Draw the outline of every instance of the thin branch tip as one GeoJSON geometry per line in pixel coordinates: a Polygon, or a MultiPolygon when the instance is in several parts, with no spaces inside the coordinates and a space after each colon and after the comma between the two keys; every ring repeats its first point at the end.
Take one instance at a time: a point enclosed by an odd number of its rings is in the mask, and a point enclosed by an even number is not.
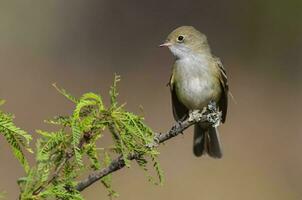
{"type": "MultiPolygon", "coordinates": [[[[182,134],[184,130],[197,123],[203,123],[208,124],[215,127],[219,125],[221,120],[221,112],[217,108],[215,102],[210,102],[208,106],[201,111],[199,110],[195,110],[189,113],[189,117],[183,121],[178,122],[174,125],[171,128],[168,132],[164,133],[155,133],[154,140],[153,142],[147,145],[150,148],[156,148],[160,144],[180,134],[182,134]]],[[[125,167],[125,163],[121,155],[118,158],[114,159],[108,167],[98,170],[89,175],[84,180],[80,181],[76,187],[77,191],[82,191],[97,181],[106,176],[116,171],[125,167]]],[[[133,153],[128,156],[128,160],[135,160],[141,156],[133,153]]]]}

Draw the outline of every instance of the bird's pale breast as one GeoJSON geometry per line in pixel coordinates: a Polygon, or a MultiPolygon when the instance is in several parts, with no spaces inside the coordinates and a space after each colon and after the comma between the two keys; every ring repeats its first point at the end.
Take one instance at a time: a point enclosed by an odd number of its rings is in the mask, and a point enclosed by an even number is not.
{"type": "Polygon", "coordinates": [[[210,100],[219,101],[221,91],[220,87],[219,80],[216,75],[216,71],[210,65],[207,59],[193,59],[189,57],[181,60],[177,60],[174,66],[174,79],[176,88],[176,93],[179,100],[188,108],[192,110],[195,109],[201,109],[208,104],[210,100]]]}

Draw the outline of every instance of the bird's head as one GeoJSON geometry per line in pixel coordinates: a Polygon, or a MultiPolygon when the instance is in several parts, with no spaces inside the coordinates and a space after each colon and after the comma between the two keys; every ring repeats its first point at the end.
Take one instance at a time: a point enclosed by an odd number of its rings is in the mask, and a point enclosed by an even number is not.
{"type": "Polygon", "coordinates": [[[210,53],[210,48],[209,48],[206,36],[191,26],[181,26],[172,31],[168,36],[164,43],[159,46],[162,47],[168,47],[174,56],[178,59],[197,54],[206,54],[210,53]]]}

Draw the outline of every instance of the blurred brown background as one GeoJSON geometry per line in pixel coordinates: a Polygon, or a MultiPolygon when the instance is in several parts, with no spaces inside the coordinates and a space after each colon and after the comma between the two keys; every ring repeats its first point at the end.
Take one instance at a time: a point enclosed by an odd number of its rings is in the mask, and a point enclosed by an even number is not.
{"type": "MultiPolygon", "coordinates": [[[[231,90],[238,104],[230,102],[227,123],[220,128],[224,149],[224,156],[222,160],[215,160],[205,157],[196,159],[192,153],[192,129],[188,130],[186,134],[170,141],[161,148],[160,160],[166,176],[166,183],[161,187],[148,183],[143,172],[135,168],[122,170],[114,174],[113,186],[120,194],[120,199],[160,199],[253,200],[302,200],[302,157],[301,153],[302,131],[301,124],[302,76],[302,1],[298,0],[285,1],[279,0],[236,0],[162,1],[128,0],[120,1],[98,0],[85,1],[77,0],[59,0],[29,1],[5,0],[0,2],[0,98],[8,100],[2,109],[15,114],[17,124],[35,135],[34,130],[46,128],[42,120],[57,114],[69,113],[73,106],[53,89],[51,83],[55,82],[77,96],[88,91],[101,92],[105,97],[115,72],[123,76],[120,86],[120,102],[127,102],[127,108],[134,112],[139,112],[138,106],[143,105],[147,123],[156,131],[167,131],[173,123],[170,102],[170,95],[166,84],[169,78],[173,59],[168,50],[157,48],[171,30],[180,25],[193,25],[207,35],[214,54],[221,57],[228,72],[231,90]]],[[[0,136],[0,191],[6,191],[7,200],[15,199],[18,195],[17,178],[23,175],[20,165],[13,157],[5,141],[0,136]]],[[[95,184],[83,193],[87,200],[107,199],[106,193],[101,184],[95,184]]]]}

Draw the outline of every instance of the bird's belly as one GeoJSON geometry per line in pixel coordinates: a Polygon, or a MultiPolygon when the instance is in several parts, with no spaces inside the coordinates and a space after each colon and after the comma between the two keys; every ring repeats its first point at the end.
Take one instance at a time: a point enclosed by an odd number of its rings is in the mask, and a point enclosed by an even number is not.
{"type": "Polygon", "coordinates": [[[217,84],[213,79],[205,77],[195,77],[197,78],[192,78],[184,80],[179,81],[179,82],[176,86],[176,90],[177,96],[182,103],[188,108],[192,110],[195,109],[201,109],[206,106],[208,105],[209,101],[213,100],[217,102],[219,102],[218,101],[220,97],[220,89],[219,84],[217,87],[217,84]],[[209,81],[212,80],[214,81],[209,81]]]}

